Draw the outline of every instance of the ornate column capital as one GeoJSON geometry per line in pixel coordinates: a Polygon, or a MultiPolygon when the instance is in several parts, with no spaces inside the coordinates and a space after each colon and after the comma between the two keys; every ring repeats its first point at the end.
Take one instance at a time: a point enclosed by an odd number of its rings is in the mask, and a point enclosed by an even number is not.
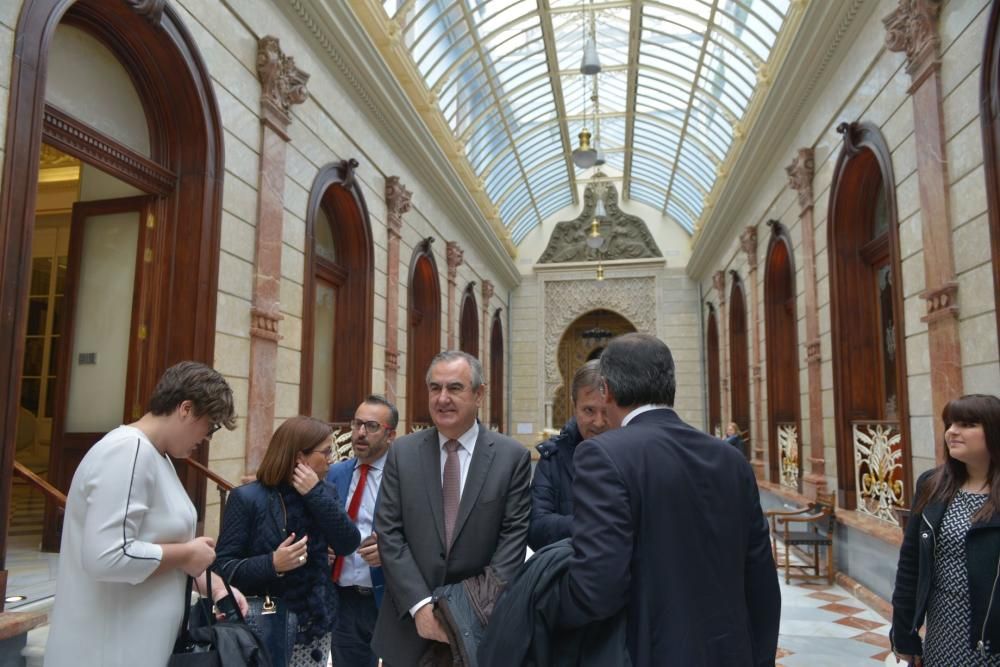
{"type": "Polygon", "coordinates": [[[488,310],[489,302],[492,298],[494,294],[494,286],[492,282],[488,280],[483,280],[481,285],[482,295],[482,302],[484,311],[488,310]]]}
{"type": "Polygon", "coordinates": [[[464,252],[457,242],[449,240],[446,244],[446,250],[448,281],[453,282],[456,280],[458,267],[463,263],[464,252]]]}
{"type": "Polygon", "coordinates": [[[306,84],[310,75],[304,72],[296,66],[293,58],[284,54],[281,50],[278,38],[269,35],[261,38],[258,43],[257,64],[258,77],[262,85],[261,106],[264,121],[281,126],[274,128],[281,131],[289,125],[291,120],[289,114],[292,105],[304,102],[308,95],[306,84]]]}
{"type": "Polygon", "coordinates": [[[757,267],[757,231],[756,226],[748,226],[740,236],[740,242],[741,250],[746,254],[749,266],[751,271],[755,271],[757,267]]]}
{"type": "Polygon", "coordinates": [[[724,306],[726,301],[725,286],[725,271],[720,270],[713,273],[713,285],[717,292],[719,302],[720,306],[724,306]]]}
{"type": "Polygon", "coordinates": [[[387,217],[389,232],[400,236],[403,223],[402,216],[411,210],[411,202],[412,194],[400,181],[398,176],[390,176],[386,178],[385,191],[387,210],[387,217]]]}
{"type": "Polygon", "coordinates": [[[940,46],[940,38],[938,32],[938,18],[941,6],[941,0],[899,0],[898,8],[882,19],[886,30],[886,46],[890,51],[905,52],[907,59],[907,71],[914,80],[914,86],[919,82],[930,68],[937,65],[940,46]]]}
{"type": "Polygon", "coordinates": [[[813,205],[813,197],[812,184],[814,173],[814,149],[807,147],[799,149],[797,155],[786,169],[789,186],[798,193],[798,199],[800,207],[804,211],[813,205]]]}

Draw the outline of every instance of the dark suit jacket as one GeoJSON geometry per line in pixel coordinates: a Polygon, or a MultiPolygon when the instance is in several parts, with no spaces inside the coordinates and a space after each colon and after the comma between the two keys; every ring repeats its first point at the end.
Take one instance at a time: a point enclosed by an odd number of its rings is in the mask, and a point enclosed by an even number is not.
{"type": "MultiPolygon", "coordinates": [[[[355,467],[356,460],[352,458],[335,464],[331,466],[325,479],[334,485],[346,511],[350,501],[349,494],[351,481],[355,467]]],[[[370,567],[370,574],[376,606],[380,606],[384,591],[384,579],[381,567],[370,567]]],[[[378,506],[378,496],[376,496],[375,510],[378,506]]]]}
{"type": "Polygon", "coordinates": [[[409,667],[416,664],[431,642],[419,637],[409,609],[421,600],[430,597],[435,588],[480,574],[490,565],[502,580],[509,581],[524,561],[530,506],[530,452],[515,440],[489,430],[481,424],[461,498],[450,552],[445,545],[439,440],[437,430],[432,428],[399,438],[388,451],[375,518],[387,595],[381,605],[372,643],[375,653],[391,667],[409,667]]]}
{"type": "Polygon", "coordinates": [[[684,423],[673,410],[660,409],[638,415],[628,426],[605,433],[578,445],[575,456],[573,545],[575,554],[564,578],[560,619],[571,627],[610,617],[626,606],[628,611],[628,645],[634,667],[679,665],[687,667],[774,665],[780,613],[780,594],[765,521],[752,468],[737,449],[684,423]]]}

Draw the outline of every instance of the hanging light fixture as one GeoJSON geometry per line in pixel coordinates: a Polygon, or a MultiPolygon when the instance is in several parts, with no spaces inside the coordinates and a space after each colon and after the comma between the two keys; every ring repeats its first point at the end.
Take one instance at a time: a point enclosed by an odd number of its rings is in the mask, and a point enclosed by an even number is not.
{"type": "Polygon", "coordinates": [[[597,250],[604,244],[604,239],[600,233],[599,225],[599,221],[596,216],[591,223],[591,229],[586,241],[588,247],[597,250]]]}
{"type": "Polygon", "coordinates": [[[600,147],[600,124],[598,98],[598,76],[593,76],[593,92],[591,98],[593,109],[595,132],[594,142],[593,145],[596,153],[594,166],[602,166],[607,162],[604,153],[600,147]]]}
{"type": "Polygon", "coordinates": [[[594,215],[596,220],[603,219],[607,217],[607,213],[604,201],[603,195],[600,195],[597,200],[595,207],[594,215]]]}
{"type": "MultiPolygon", "coordinates": [[[[602,68],[599,59],[596,43],[596,26],[595,15],[593,7],[593,0],[590,1],[589,32],[585,29],[583,54],[580,68],[580,72],[585,75],[594,75],[600,72],[602,68]]],[[[587,20],[585,17],[585,26],[587,20]]]]}
{"type": "Polygon", "coordinates": [[[575,165],[581,169],[585,169],[594,166],[597,158],[597,151],[590,145],[591,134],[586,127],[578,134],[579,142],[579,146],[572,153],[572,158],[575,165]]]}
{"type": "Polygon", "coordinates": [[[604,281],[604,268],[602,262],[599,261],[597,266],[596,279],[598,281],[604,281]]]}

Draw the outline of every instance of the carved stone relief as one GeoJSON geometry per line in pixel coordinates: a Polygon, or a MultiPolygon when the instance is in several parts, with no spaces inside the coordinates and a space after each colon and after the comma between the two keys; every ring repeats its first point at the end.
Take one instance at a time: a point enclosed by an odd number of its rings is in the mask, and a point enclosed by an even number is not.
{"type": "Polygon", "coordinates": [[[538,263],[549,263],[663,257],[644,220],[636,216],[625,213],[618,208],[618,191],[611,182],[589,184],[585,189],[583,210],[575,220],[558,222],[538,263]],[[595,249],[588,246],[586,242],[599,196],[603,196],[607,215],[599,221],[600,234],[605,238],[603,247],[595,249]]]}
{"type": "Polygon", "coordinates": [[[656,278],[650,277],[611,279],[599,282],[590,279],[582,280],[547,281],[545,285],[545,344],[546,396],[550,397],[562,381],[558,367],[557,353],[559,342],[564,332],[577,318],[592,310],[601,309],[613,311],[628,319],[640,333],[656,334],[656,278]]]}

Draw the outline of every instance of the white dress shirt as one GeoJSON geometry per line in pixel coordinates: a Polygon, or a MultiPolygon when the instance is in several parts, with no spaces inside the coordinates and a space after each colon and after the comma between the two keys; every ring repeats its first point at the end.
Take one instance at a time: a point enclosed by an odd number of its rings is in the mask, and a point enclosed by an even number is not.
{"type": "MultiPolygon", "coordinates": [[[[386,455],[384,453],[380,458],[371,463],[368,472],[355,523],[363,540],[372,533],[375,504],[381,481],[386,455]]],[[[357,551],[345,556],[339,579],[337,583],[342,586],[357,586],[372,587],[370,568],[357,551]]],[[[360,462],[356,462],[347,495],[346,508],[350,506],[350,500],[355,492],[360,476],[360,462]]]]}
{"type": "MultiPolygon", "coordinates": [[[[459,458],[461,474],[460,479],[460,498],[465,485],[472,457],[478,437],[479,431],[478,421],[457,439],[460,445],[456,452],[459,458]]],[[[442,488],[444,481],[444,470],[447,458],[447,451],[444,445],[451,439],[438,432],[440,455],[440,465],[442,488]]],[[[428,597],[418,602],[410,608],[411,616],[415,616],[416,612],[422,607],[431,602],[432,598],[428,597]]]]}
{"type": "MultiPolygon", "coordinates": [[[[460,477],[460,497],[466,481],[471,460],[475,447],[479,432],[478,422],[474,422],[472,427],[457,439],[460,445],[457,450],[457,454],[459,458],[461,474],[460,477]]],[[[444,482],[444,470],[447,458],[447,452],[445,445],[449,439],[438,431],[438,435],[440,452],[440,467],[441,471],[442,489],[444,482]]]]}
{"type": "Polygon", "coordinates": [[[670,406],[659,404],[646,404],[634,409],[625,416],[621,425],[623,427],[629,424],[634,418],[643,413],[655,410],[663,409],[672,410],[670,406]]]}

